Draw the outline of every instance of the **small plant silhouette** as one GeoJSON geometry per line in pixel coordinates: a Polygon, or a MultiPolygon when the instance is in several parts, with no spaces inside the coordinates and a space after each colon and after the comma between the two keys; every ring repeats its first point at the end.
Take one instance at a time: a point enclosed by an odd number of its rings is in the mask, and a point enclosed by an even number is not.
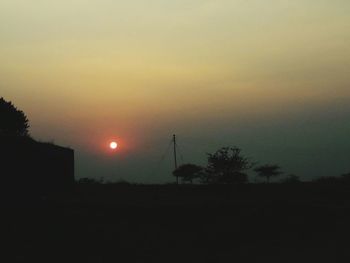
{"type": "Polygon", "coordinates": [[[350,182],[350,173],[346,173],[346,174],[341,175],[341,180],[345,183],[349,184],[350,182]]]}
{"type": "Polygon", "coordinates": [[[287,177],[281,180],[281,183],[292,184],[296,183],[300,183],[301,182],[299,176],[293,174],[289,174],[288,176],[287,174],[287,177]]]}
{"type": "Polygon", "coordinates": [[[91,178],[87,178],[83,177],[85,178],[80,178],[77,182],[78,184],[87,185],[92,185],[103,184],[104,180],[103,178],[97,179],[91,178]]]}

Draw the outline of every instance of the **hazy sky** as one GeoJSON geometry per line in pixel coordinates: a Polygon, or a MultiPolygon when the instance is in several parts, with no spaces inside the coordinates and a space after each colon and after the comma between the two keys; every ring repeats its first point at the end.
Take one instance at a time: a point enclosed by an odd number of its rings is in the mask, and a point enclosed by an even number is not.
{"type": "Polygon", "coordinates": [[[31,135],[40,140],[52,140],[56,143],[76,149],[77,176],[103,176],[108,180],[125,180],[143,182],[166,182],[172,179],[169,174],[172,169],[170,157],[160,162],[173,133],[177,133],[184,162],[205,163],[206,153],[227,145],[238,145],[252,160],[280,164],[287,173],[294,173],[309,179],[314,176],[340,174],[350,171],[350,2],[346,0],[134,0],[127,1],[109,0],[0,0],[0,94],[26,112],[31,121],[31,135]],[[110,139],[117,139],[121,145],[116,155],[109,152],[107,146],[110,139]]]}

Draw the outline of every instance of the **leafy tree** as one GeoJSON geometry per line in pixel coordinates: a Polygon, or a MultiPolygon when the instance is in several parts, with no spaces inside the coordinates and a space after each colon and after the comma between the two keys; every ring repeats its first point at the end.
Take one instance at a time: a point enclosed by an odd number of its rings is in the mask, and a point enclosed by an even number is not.
{"type": "Polygon", "coordinates": [[[178,178],[181,178],[183,182],[188,182],[193,183],[193,180],[199,178],[203,169],[202,167],[194,164],[185,164],[180,166],[175,170],[173,171],[173,175],[178,178]]]}
{"type": "Polygon", "coordinates": [[[234,147],[233,148],[227,147],[223,147],[217,151],[213,154],[208,154],[208,163],[206,171],[206,179],[207,183],[222,183],[226,184],[239,183],[245,183],[248,181],[248,177],[245,171],[252,168],[253,164],[249,160],[249,159],[241,155],[241,149],[234,147]]]}
{"type": "Polygon", "coordinates": [[[280,167],[278,165],[274,165],[266,164],[267,165],[263,165],[256,168],[253,170],[261,177],[265,177],[267,181],[268,184],[269,182],[271,177],[275,177],[283,173],[280,171],[280,167]]]}
{"type": "Polygon", "coordinates": [[[0,135],[23,136],[29,136],[29,122],[24,112],[18,109],[10,102],[5,101],[3,98],[0,98],[0,135]]]}

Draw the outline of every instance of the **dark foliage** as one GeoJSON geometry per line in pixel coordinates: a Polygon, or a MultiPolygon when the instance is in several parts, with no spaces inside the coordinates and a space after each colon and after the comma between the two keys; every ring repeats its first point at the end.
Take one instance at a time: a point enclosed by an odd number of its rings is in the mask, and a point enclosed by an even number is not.
{"type": "Polygon", "coordinates": [[[193,183],[193,180],[200,178],[203,168],[200,166],[193,164],[185,164],[178,167],[174,172],[173,170],[173,174],[175,177],[179,177],[184,182],[188,182],[193,183]]]}
{"type": "Polygon", "coordinates": [[[18,109],[10,102],[5,101],[3,98],[0,98],[0,135],[11,136],[29,136],[29,122],[24,112],[18,109]]]}
{"type": "Polygon", "coordinates": [[[208,165],[206,171],[206,175],[204,179],[205,182],[210,183],[228,184],[237,183],[245,183],[248,181],[248,177],[245,171],[251,168],[253,165],[248,158],[244,157],[241,153],[241,149],[234,147],[233,148],[227,147],[223,147],[217,151],[213,154],[208,154],[208,165]]]}
{"type": "Polygon", "coordinates": [[[283,173],[280,171],[280,167],[278,165],[274,165],[266,164],[267,165],[263,165],[256,168],[253,170],[261,177],[265,177],[268,183],[269,183],[271,177],[275,177],[283,173]]]}

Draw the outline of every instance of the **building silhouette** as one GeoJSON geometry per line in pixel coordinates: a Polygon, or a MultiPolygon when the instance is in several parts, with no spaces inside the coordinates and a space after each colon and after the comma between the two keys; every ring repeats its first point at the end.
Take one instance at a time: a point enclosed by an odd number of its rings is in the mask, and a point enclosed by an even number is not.
{"type": "Polygon", "coordinates": [[[46,143],[38,142],[28,137],[12,136],[0,136],[0,168],[2,191],[8,194],[17,196],[22,195],[41,196],[70,190],[74,184],[74,150],[58,146],[51,143],[46,143]]]}

